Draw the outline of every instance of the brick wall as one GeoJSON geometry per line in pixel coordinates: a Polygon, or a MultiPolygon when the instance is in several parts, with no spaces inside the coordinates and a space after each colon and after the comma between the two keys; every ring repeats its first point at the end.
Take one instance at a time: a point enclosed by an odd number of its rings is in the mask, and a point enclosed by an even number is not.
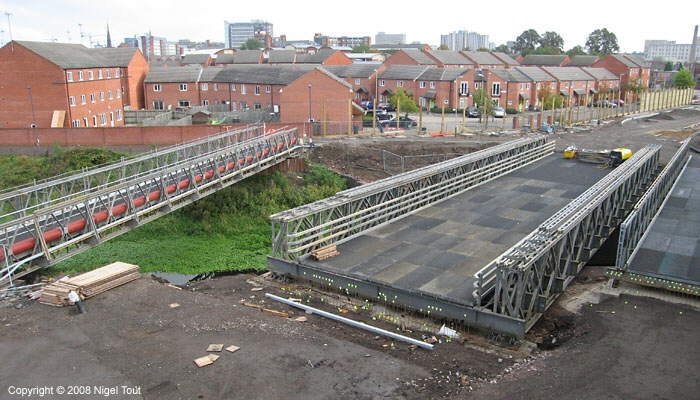
{"type": "Polygon", "coordinates": [[[280,121],[298,122],[307,121],[309,117],[309,100],[311,109],[311,117],[315,120],[322,120],[340,122],[348,122],[348,103],[354,96],[353,90],[324,73],[318,70],[313,70],[286,86],[279,95],[280,121]],[[311,84],[311,95],[309,99],[309,84],[311,84]]]}
{"type": "Polygon", "coordinates": [[[412,58],[408,56],[405,52],[401,51],[397,51],[392,55],[385,60],[384,64],[385,66],[398,65],[418,65],[418,62],[412,58]]]}
{"type": "Polygon", "coordinates": [[[129,105],[132,110],[142,109],[145,108],[145,102],[143,90],[144,86],[144,80],[149,71],[149,66],[145,58],[140,51],[137,51],[133,57],[126,70],[128,79],[126,83],[127,91],[126,89],[128,95],[124,101],[124,105],[129,105]]]}
{"type": "Polygon", "coordinates": [[[123,111],[123,104],[121,78],[116,77],[115,72],[118,68],[109,68],[111,78],[107,78],[106,69],[91,69],[71,70],[73,75],[73,81],[66,84],[68,98],[75,98],[75,105],[69,105],[66,126],[72,126],[71,121],[79,121],[79,127],[124,126],[123,111]],[[83,72],[84,81],[79,80],[79,71],[83,72]],[[103,79],[99,79],[99,70],[102,70],[103,79]],[[89,80],[89,72],[92,72],[93,80],[89,80]],[[85,103],[82,102],[82,96],[85,96],[85,103]]]}

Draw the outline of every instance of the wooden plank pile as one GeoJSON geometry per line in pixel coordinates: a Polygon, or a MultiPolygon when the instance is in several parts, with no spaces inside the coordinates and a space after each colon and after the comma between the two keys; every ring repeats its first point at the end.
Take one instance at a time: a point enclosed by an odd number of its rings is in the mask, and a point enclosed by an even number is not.
{"type": "Polygon", "coordinates": [[[340,254],[341,253],[337,250],[335,245],[334,245],[320,249],[312,251],[311,254],[317,261],[322,261],[340,254]]]}
{"type": "Polygon", "coordinates": [[[139,266],[120,262],[116,262],[106,266],[72,277],[54,282],[44,287],[39,302],[45,304],[56,306],[66,306],[74,304],[68,298],[68,294],[74,290],[83,300],[134,280],[140,277],[139,266]]]}

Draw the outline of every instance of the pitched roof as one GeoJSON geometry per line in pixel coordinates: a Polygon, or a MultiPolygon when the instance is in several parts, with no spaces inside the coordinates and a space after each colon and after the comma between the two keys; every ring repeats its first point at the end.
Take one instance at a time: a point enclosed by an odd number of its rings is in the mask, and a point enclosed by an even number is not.
{"type": "Polygon", "coordinates": [[[624,54],[625,57],[634,63],[643,68],[650,68],[651,64],[647,61],[637,56],[630,54],[624,54]]]}
{"type": "Polygon", "coordinates": [[[514,69],[530,78],[533,82],[549,82],[556,81],[556,79],[538,67],[529,67],[515,67],[514,69]]]}
{"type": "Polygon", "coordinates": [[[515,69],[507,69],[496,68],[487,70],[504,80],[510,82],[532,82],[532,80],[526,75],[519,71],[515,69]]]}
{"type": "Polygon", "coordinates": [[[589,67],[598,60],[598,57],[594,55],[576,55],[571,58],[567,66],[589,67]]]}
{"type": "Polygon", "coordinates": [[[581,67],[585,72],[592,76],[597,80],[618,80],[619,78],[614,74],[608,70],[604,68],[585,67],[581,67]]]}
{"type": "Polygon", "coordinates": [[[577,67],[543,67],[541,68],[560,81],[591,81],[595,79],[581,69],[577,67]]]}
{"type": "Polygon", "coordinates": [[[381,66],[381,64],[349,64],[351,65],[333,66],[324,66],[323,68],[327,70],[335,75],[339,77],[346,78],[368,78],[378,70],[381,66]]]}
{"type": "Polygon", "coordinates": [[[480,65],[503,65],[504,63],[497,58],[492,55],[491,53],[482,51],[462,51],[462,55],[463,54],[475,62],[480,65]]]}
{"type": "Polygon", "coordinates": [[[232,64],[234,59],[234,54],[217,54],[215,58],[215,64],[232,64]]]}
{"type": "Polygon", "coordinates": [[[567,56],[565,54],[559,55],[549,55],[531,54],[527,54],[524,58],[521,64],[526,65],[541,65],[558,66],[562,64],[565,60],[567,56]]]}
{"type": "Polygon", "coordinates": [[[45,42],[23,41],[15,41],[15,42],[42,57],[64,69],[81,68],[106,67],[127,67],[129,63],[138,49],[134,48],[103,48],[91,49],[79,44],[45,42]]]}
{"type": "Polygon", "coordinates": [[[507,65],[514,66],[520,65],[520,63],[509,55],[505,53],[501,52],[493,52],[492,54],[499,59],[505,64],[507,65]]]}
{"type": "Polygon", "coordinates": [[[454,81],[471,69],[467,68],[444,68],[428,67],[418,78],[418,80],[431,81],[454,81]]]}
{"type": "Polygon", "coordinates": [[[437,65],[437,62],[432,59],[420,50],[413,48],[407,48],[400,50],[403,52],[409,57],[417,62],[422,65],[437,65]]]}
{"type": "Polygon", "coordinates": [[[144,83],[176,83],[181,82],[185,83],[190,82],[197,82],[202,72],[203,67],[196,65],[187,65],[189,66],[163,67],[152,67],[146,76],[144,83]]]}
{"type": "Polygon", "coordinates": [[[626,57],[622,54],[613,54],[608,57],[612,57],[615,59],[626,66],[632,68],[638,68],[639,66],[633,61],[626,57]]]}
{"type": "Polygon", "coordinates": [[[325,61],[330,57],[335,54],[339,50],[331,49],[321,49],[312,54],[303,54],[297,55],[296,59],[296,63],[319,64],[323,63],[325,61]]]}
{"type": "Polygon", "coordinates": [[[188,54],[183,57],[182,62],[183,65],[191,65],[198,64],[203,65],[207,63],[210,58],[210,54],[188,54]]]}
{"type": "Polygon", "coordinates": [[[273,50],[269,52],[268,61],[270,63],[294,63],[296,59],[297,54],[295,50],[273,50]]]}
{"type": "Polygon", "coordinates": [[[461,76],[470,69],[464,68],[441,68],[425,66],[405,65],[392,65],[380,75],[380,79],[416,80],[433,81],[453,81],[461,76]]]}
{"type": "Polygon", "coordinates": [[[443,64],[454,65],[471,65],[474,63],[465,57],[460,52],[447,50],[428,50],[424,51],[433,57],[443,64]]]}
{"type": "Polygon", "coordinates": [[[233,54],[233,64],[260,64],[262,57],[262,51],[258,50],[239,50],[233,54]]]}

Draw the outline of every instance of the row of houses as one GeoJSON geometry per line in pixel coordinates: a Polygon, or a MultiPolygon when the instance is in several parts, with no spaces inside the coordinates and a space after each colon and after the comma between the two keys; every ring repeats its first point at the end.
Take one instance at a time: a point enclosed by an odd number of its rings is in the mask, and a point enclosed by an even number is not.
{"type": "Polygon", "coordinates": [[[312,53],[298,53],[293,50],[273,50],[265,52],[260,50],[238,50],[225,53],[211,54],[189,54],[184,56],[180,62],[169,63],[172,65],[199,65],[204,66],[223,65],[256,64],[308,64],[331,65],[348,65],[353,63],[353,60],[342,51],[331,49],[321,49],[312,53]]]}

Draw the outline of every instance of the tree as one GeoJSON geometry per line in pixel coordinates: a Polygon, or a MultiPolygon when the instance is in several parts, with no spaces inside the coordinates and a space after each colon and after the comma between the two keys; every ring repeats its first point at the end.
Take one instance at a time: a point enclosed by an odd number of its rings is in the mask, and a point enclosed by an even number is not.
{"type": "Polygon", "coordinates": [[[390,96],[389,101],[393,106],[402,112],[410,113],[411,112],[416,112],[419,110],[418,107],[411,97],[409,97],[403,88],[399,88],[395,93],[390,96]]]}
{"type": "Polygon", "coordinates": [[[264,43],[257,39],[253,38],[251,38],[246,41],[241,47],[242,50],[256,50],[260,49],[264,47],[264,43]]]}
{"type": "Polygon", "coordinates": [[[486,127],[488,124],[488,117],[493,115],[494,110],[495,106],[493,101],[490,96],[488,90],[484,88],[473,91],[473,100],[480,114],[480,119],[484,118],[486,122],[486,127]]]}
{"type": "Polygon", "coordinates": [[[368,45],[362,44],[352,48],[351,52],[354,53],[366,53],[370,52],[370,46],[368,45]]]}
{"type": "Polygon", "coordinates": [[[515,52],[519,53],[523,56],[535,49],[539,45],[541,38],[537,31],[533,29],[529,29],[520,34],[516,39],[513,49],[515,52]]]}
{"type": "Polygon", "coordinates": [[[594,30],[588,37],[585,46],[590,54],[601,56],[615,53],[619,51],[619,47],[616,35],[605,28],[594,30]]]}
{"type": "Polygon", "coordinates": [[[554,108],[559,108],[563,106],[564,102],[564,97],[547,87],[538,91],[537,95],[539,99],[544,110],[552,110],[554,106],[554,108]]]}
{"type": "Polygon", "coordinates": [[[507,46],[508,45],[502,44],[493,49],[494,52],[499,52],[509,54],[511,53],[511,49],[507,46]]]}
{"type": "Polygon", "coordinates": [[[548,47],[557,49],[560,51],[555,54],[560,54],[563,50],[564,42],[563,38],[557,33],[552,31],[547,31],[542,35],[539,43],[541,47],[548,47]]]}
{"type": "Polygon", "coordinates": [[[447,45],[443,44],[441,44],[438,48],[438,50],[449,50],[449,47],[447,45]]]}
{"type": "Polygon", "coordinates": [[[566,51],[567,57],[571,58],[577,55],[585,55],[586,53],[581,45],[577,45],[566,51]]]}
{"type": "Polygon", "coordinates": [[[480,48],[476,51],[483,52],[489,52],[490,50],[490,49],[483,47],[480,48]]]}
{"type": "Polygon", "coordinates": [[[665,62],[664,71],[673,71],[673,69],[674,67],[672,62],[670,61],[665,62]]]}
{"type": "Polygon", "coordinates": [[[691,72],[688,70],[682,70],[677,73],[673,79],[673,83],[675,87],[681,89],[693,88],[697,85],[693,78],[691,72]]]}

